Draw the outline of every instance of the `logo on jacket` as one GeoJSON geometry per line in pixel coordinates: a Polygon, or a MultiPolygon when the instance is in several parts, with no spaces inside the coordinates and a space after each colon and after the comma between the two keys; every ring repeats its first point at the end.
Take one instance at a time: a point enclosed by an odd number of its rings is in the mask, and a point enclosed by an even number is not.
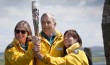
{"type": "Polygon", "coordinates": [[[61,47],[57,48],[57,50],[63,50],[63,48],[59,48],[61,47]]]}

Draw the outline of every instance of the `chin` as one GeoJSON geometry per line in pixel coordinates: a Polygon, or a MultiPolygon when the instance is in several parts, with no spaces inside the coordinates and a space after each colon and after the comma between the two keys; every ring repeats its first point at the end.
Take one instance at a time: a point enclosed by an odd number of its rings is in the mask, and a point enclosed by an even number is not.
{"type": "Polygon", "coordinates": [[[69,46],[66,46],[66,48],[69,48],[69,46]]]}

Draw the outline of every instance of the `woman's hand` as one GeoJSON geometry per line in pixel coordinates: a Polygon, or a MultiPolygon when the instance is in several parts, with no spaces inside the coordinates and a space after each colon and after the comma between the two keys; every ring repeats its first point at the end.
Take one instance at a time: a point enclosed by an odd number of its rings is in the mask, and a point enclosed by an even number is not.
{"type": "Polygon", "coordinates": [[[40,47],[41,49],[40,44],[40,42],[41,38],[36,36],[32,36],[32,41],[34,45],[33,50],[35,53],[41,52],[40,51],[40,47]]]}
{"type": "Polygon", "coordinates": [[[33,36],[32,39],[32,41],[34,45],[33,49],[34,53],[34,56],[41,60],[42,60],[44,56],[43,57],[43,53],[42,55],[40,51],[41,47],[40,44],[41,38],[36,36],[33,36]]]}

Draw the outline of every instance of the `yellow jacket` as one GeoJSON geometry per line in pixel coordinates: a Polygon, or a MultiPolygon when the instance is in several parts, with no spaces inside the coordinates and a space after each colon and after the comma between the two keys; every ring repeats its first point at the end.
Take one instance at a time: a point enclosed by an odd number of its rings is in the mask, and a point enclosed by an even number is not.
{"type": "Polygon", "coordinates": [[[33,65],[34,59],[32,48],[33,47],[33,43],[32,42],[28,42],[28,48],[26,52],[21,46],[18,40],[16,39],[14,39],[12,43],[8,45],[6,49],[5,50],[5,56],[4,54],[5,58],[5,65],[33,65]]]}
{"type": "Polygon", "coordinates": [[[46,55],[45,56],[42,61],[45,63],[49,64],[50,65],[89,65],[88,62],[88,60],[84,52],[84,51],[77,49],[78,47],[79,49],[79,43],[76,43],[74,44],[70,47],[67,49],[66,48],[67,55],[63,57],[53,57],[48,54],[46,55]]]}
{"type": "MultiPolygon", "coordinates": [[[[40,33],[41,39],[41,53],[44,55],[49,54],[54,57],[60,57],[64,56],[64,50],[63,37],[61,33],[59,31],[55,30],[56,34],[53,44],[51,46],[50,43],[46,40],[48,39],[46,39],[42,36],[41,35],[40,33]]],[[[36,65],[47,65],[41,61],[42,60],[37,59],[36,65]]]]}

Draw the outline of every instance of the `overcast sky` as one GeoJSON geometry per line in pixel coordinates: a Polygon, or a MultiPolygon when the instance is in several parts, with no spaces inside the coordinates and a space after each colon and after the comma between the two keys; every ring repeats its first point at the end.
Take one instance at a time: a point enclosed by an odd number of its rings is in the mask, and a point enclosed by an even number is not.
{"type": "MultiPolygon", "coordinates": [[[[76,29],[80,36],[81,36],[83,43],[83,47],[99,46],[103,46],[102,29],[101,30],[102,14],[103,10],[104,0],[37,0],[39,4],[40,17],[43,13],[48,12],[49,12],[53,13],[57,22],[56,30],[57,28],[62,34],[68,29],[76,29]]],[[[32,15],[31,6],[32,8],[31,3],[32,0],[0,0],[0,49],[1,47],[0,52],[3,52],[5,49],[7,45],[11,43],[14,37],[14,28],[17,23],[22,20],[24,20],[28,21],[31,26],[32,31],[34,30],[33,28],[32,15]]],[[[33,34],[34,36],[34,33],[33,34]]]]}

